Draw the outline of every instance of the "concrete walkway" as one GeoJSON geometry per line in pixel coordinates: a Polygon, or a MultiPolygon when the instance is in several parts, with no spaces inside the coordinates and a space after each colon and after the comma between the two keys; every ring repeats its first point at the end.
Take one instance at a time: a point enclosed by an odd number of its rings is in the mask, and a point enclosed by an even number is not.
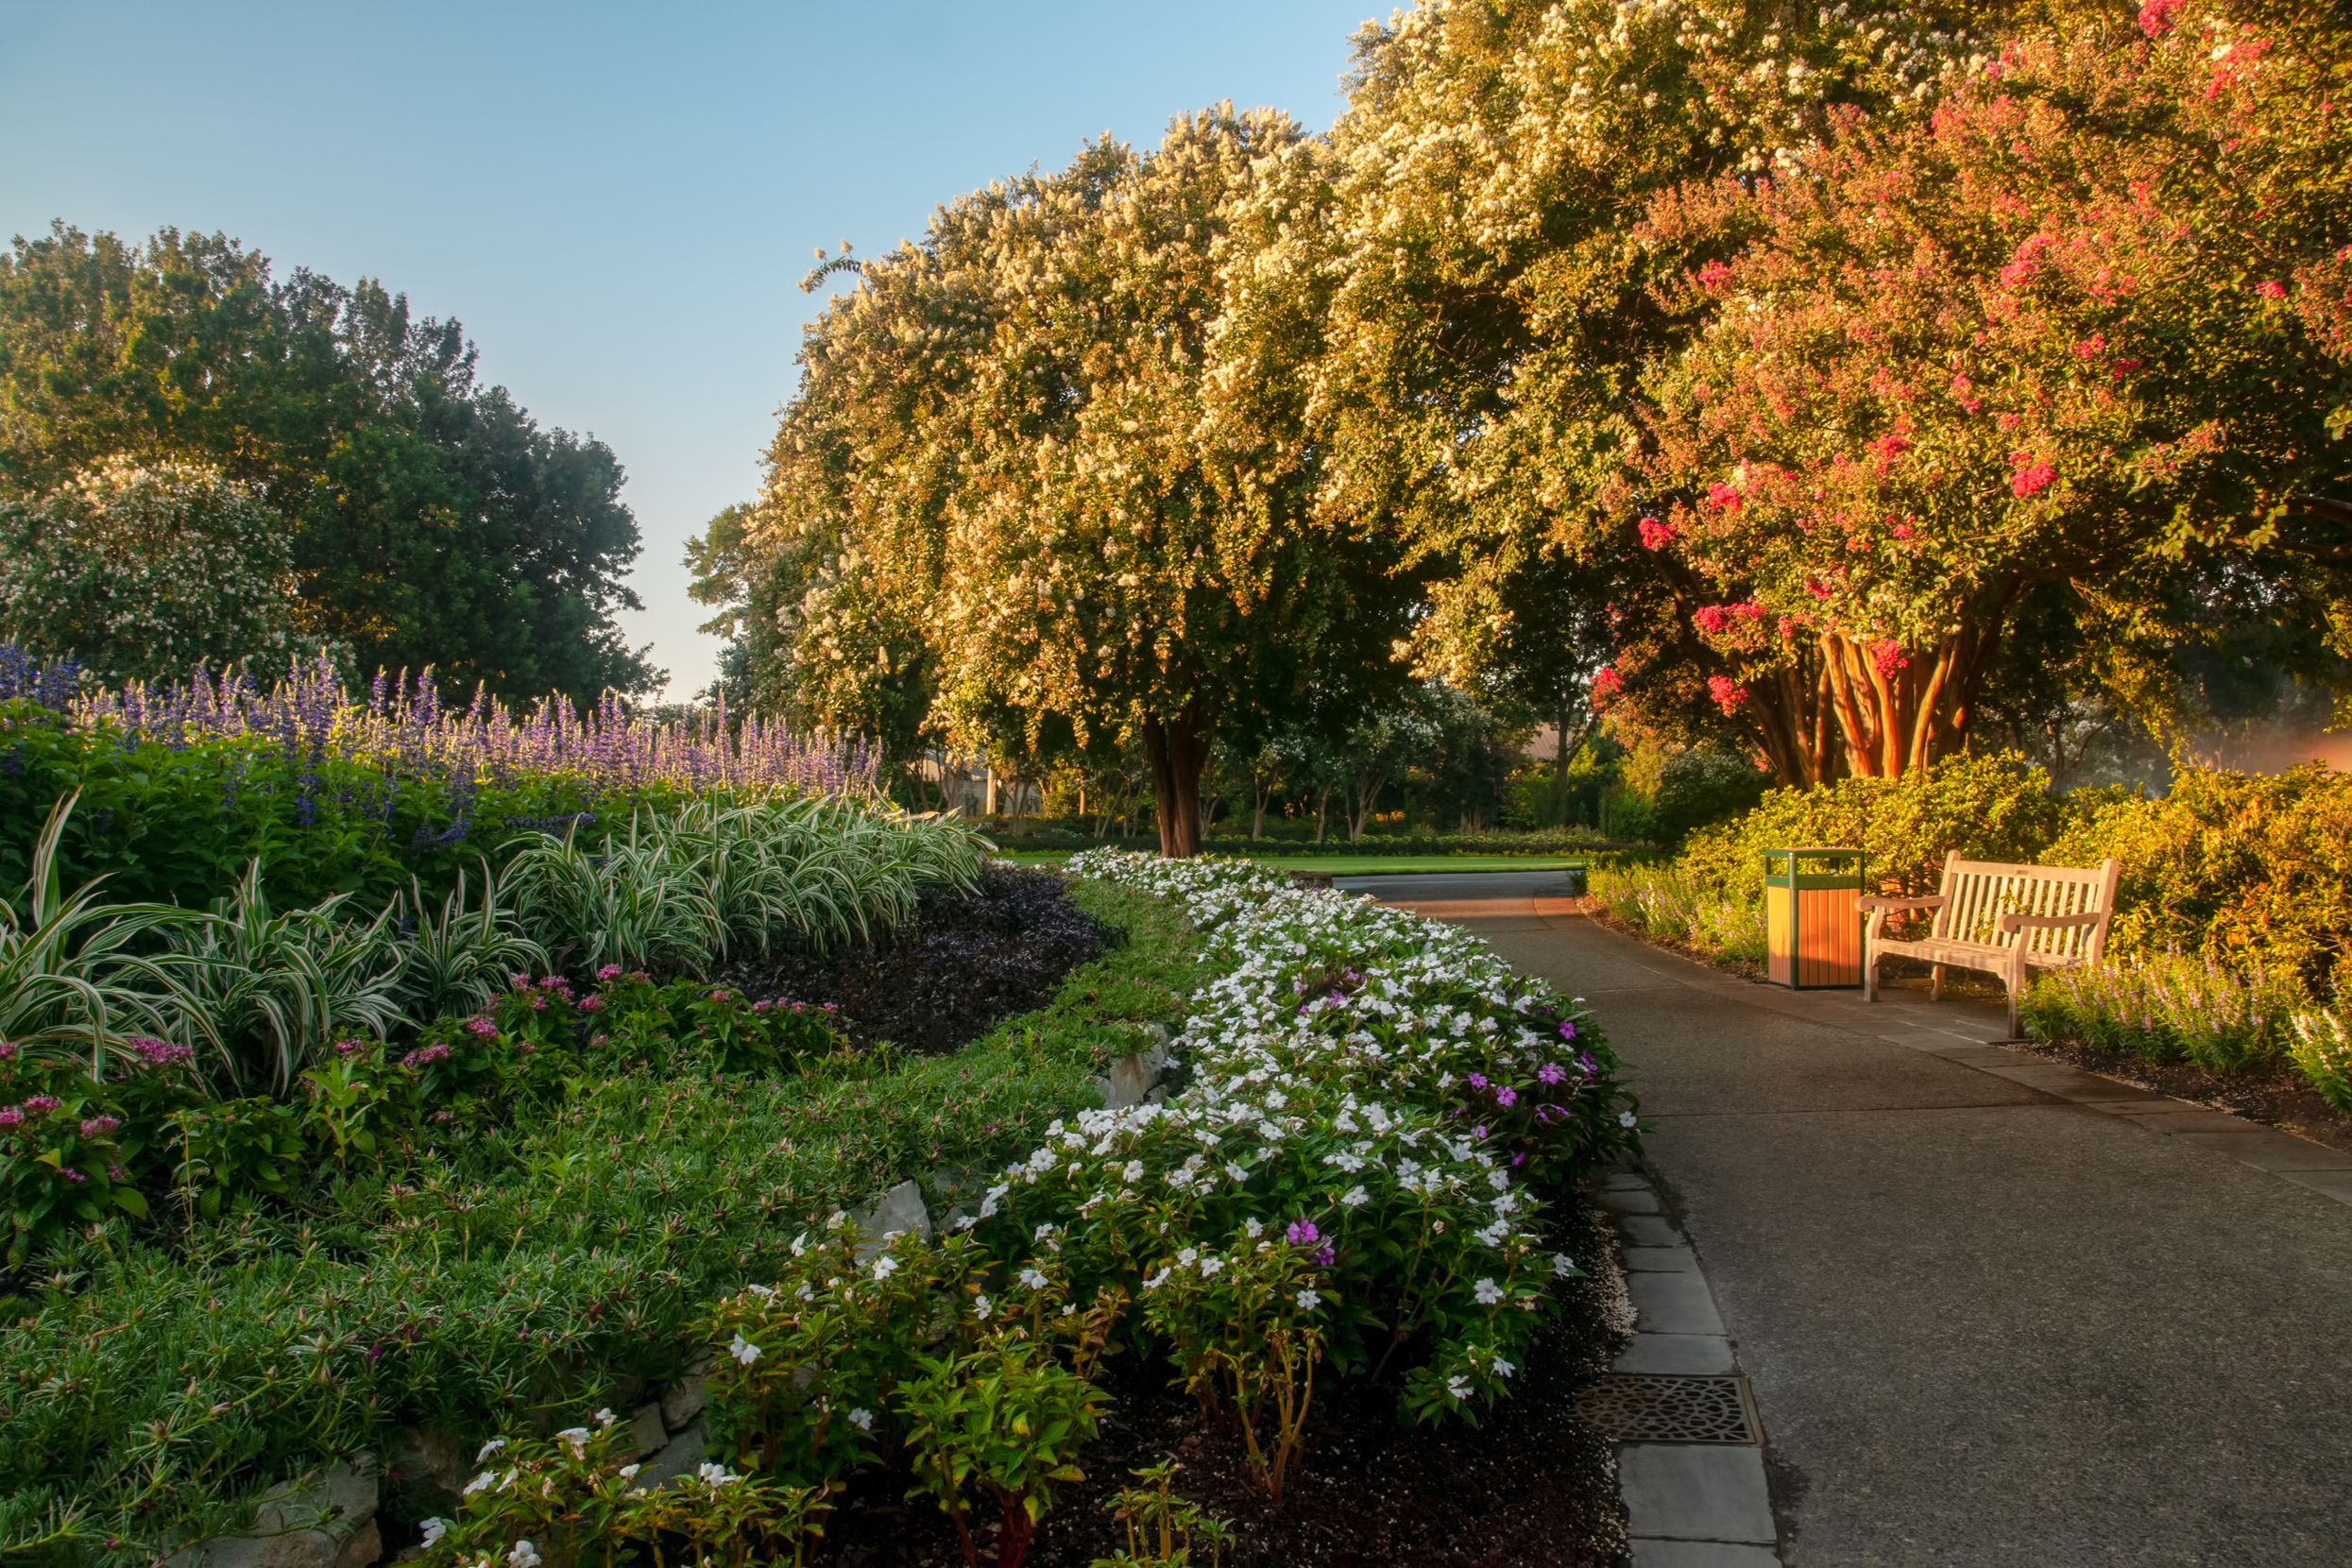
{"type": "Polygon", "coordinates": [[[2003,1031],[1997,1008],[1920,999],[1865,1007],[1854,993],[1793,994],[1741,981],[1565,913],[1542,873],[1350,880],[1340,884],[1467,925],[1516,965],[1587,998],[1625,1060],[1653,1131],[1644,1164],[1697,1253],[1760,1410],[1783,1559],[1794,1565],[2352,1564],[2352,1208],[2328,1191],[2352,1187],[2352,1163],[2302,1143],[1983,1044],[2003,1031]]]}

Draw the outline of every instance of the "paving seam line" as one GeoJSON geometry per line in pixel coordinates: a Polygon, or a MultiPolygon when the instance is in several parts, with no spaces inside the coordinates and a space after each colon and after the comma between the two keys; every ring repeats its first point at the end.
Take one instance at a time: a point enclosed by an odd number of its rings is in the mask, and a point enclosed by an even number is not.
{"type": "MultiPolygon", "coordinates": [[[[1633,1568],[1780,1568],[1780,1535],[1768,1491],[1760,1419],[1745,1443],[1625,1440],[1615,1446],[1621,1491],[1627,1506],[1633,1568]]],[[[1624,1167],[1605,1176],[1596,1199],[1614,1222],[1622,1246],[1628,1289],[1636,1309],[1636,1329],[1610,1375],[1650,1380],[1739,1378],[1748,1411],[1756,1408],[1696,1251],[1645,1173],[1624,1167]]]]}
{"type": "Polygon", "coordinates": [[[2352,1207],[2352,1155],[2204,1104],[2180,1099],[2014,1049],[2015,1042],[1954,1028],[1951,1014],[1928,1021],[1943,1004],[1906,1002],[1863,1003],[1857,992],[1782,992],[1750,980],[1730,982],[1678,952],[1681,964],[1707,977],[1701,980],[1673,977],[1692,988],[1743,997],[1752,1005],[1933,1055],[2164,1135],[2180,1138],[2352,1207]]]}

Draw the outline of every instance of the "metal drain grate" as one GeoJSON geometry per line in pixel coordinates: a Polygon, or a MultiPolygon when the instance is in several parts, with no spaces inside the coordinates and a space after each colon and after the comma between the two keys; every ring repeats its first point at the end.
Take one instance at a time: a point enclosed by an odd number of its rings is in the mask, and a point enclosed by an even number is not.
{"type": "Polygon", "coordinates": [[[1665,1376],[1609,1373],[1579,1392],[1576,1400],[1577,1414],[1601,1436],[1611,1440],[1754,1445],[1762,1440],[1746,1378],[1734,1376],[1665,1376]]]}

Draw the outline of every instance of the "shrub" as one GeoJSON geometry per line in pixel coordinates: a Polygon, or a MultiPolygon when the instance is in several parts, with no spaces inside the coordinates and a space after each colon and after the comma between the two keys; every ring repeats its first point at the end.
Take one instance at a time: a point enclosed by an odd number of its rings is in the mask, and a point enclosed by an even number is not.
{"type": "Polygon", "coordinates": [[[1717,751],[1694,748],[1675,753],[1661,763],[1651,800],[1653,833],[1662,843],[1678,844],[1694,830],[1740,815],[1756,808],[1773,786],[1773,776],[1744,758],[1717,751]]]}
{"type": "Polygon", "coordinates": [[[1849,777],[1804,791],[1781,789],[1767,793],[1758,808],[1736,821],[1693,833],[1679,865],[1683,873],[1742,903],[1761,899],[1764,850],[1779,846],[1853,845],[1866,851],[1870,878],[1885,892],[1911,895],[1934,893],[1947,854],[1957,849],[1968,859],[2020,862],[2044,860],[2073,814],[2067,804],[2050,794],[2048,774],[2012,757],[1978,758],[1962,754],[1895,779],[1849,777]]]}
{"type": "Polygon", "coordinates": [[[2205,955],[2232,967],[2298,972],[2309,985],[2339,995],[2352,925],[2352,776],[2314,762],[2269,776],[2195,768],[2179,770],[2170,794],[2156,799],[2118,792],[2089,797],[2081,818],[2048,847],[2052,860],[2086,865],[2111,855],[2122,863],[2110,951],[2149,956],[2173,949],[2205,955]]]}

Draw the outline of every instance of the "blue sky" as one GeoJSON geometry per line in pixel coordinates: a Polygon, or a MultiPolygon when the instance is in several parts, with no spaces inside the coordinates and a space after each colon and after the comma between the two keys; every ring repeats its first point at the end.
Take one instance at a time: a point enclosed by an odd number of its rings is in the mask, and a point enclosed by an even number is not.
{"type": "Polygon", "coordinates": [[[54,219],[140,237],[163,225],[230,232],[288,270],[301,264],[347,282],[375,276],[427,314],[459,317],[481,348],[483,368],[544,422],[596,435],[618,452],[646,547],[633,582],[648,606],[627,622],[681,693],[709,677],[717,644],[692,630],[704,612],[686,598],[681,545],[718,508],[751,494],[775,412],[792,392],[800,328],[820,302],[796,289],[816,247],[847,239],[868,254],[920,233],[934,204],[1033,162],[1055,167],[1101,130],[1150,145],[1173,112],[1220,100],[1281,106],[1316,130],[1336,117],[1350,33],[1383,8],[1361,0],[1275,0],[1274,4],[766,5],[128,4],[81,0],[0,0],[0,232],[38,234],[54,219]]]}

